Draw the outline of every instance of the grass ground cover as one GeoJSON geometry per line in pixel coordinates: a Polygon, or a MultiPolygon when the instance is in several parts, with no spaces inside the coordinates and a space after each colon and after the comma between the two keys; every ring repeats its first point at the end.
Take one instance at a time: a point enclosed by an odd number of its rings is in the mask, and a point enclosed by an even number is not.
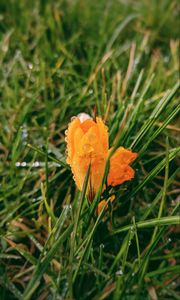
{"type": "Polygon", "coordinates": [[[179,99],[179,83],[178,0],[148,1],[118,0],[32,1],[1,0],[0,5],[0,178],[0,300],[20,299],[25,300],[31,299],[38,300],[49,299],[103,300],[180,299],[178,290],[179,258],[178,228],[179,220],[179,137],[178,116],[180,108],[179,99]],[[104,118],[109,129],[109,138],[110,146],[124,146],[138,153],[138,158],[133,164],[136,174],[133,180],[105,191],[101,197],[97,192],[94,202],[88,203],[86,197],[87,174],[82,193],[77,190],[69,167],[66,163],[65,131],[72,117],[83,111],[92,115],[95,105],[98,115],[104,118]],[[108,201],[108,209],[103,209],[98,216],[93,212],[102,198],[108,201]],[[111,204],[109,200],[112,195],[116,198],[111,204]]]}

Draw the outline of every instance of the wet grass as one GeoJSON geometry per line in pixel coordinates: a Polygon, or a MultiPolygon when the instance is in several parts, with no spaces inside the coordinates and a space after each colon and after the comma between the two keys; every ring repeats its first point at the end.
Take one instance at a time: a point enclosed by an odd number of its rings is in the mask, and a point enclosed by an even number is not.
{"type": "Polygon", "coordinates": [[[99,300],[104,299],[139,299],[179,299],[178,286],[178,264],[179,254],[178,247],[179,201],[178,165],[179,141],[178,114],[180,109],[178,94],[178,73],[179,69],[178,52],[178,1],[117,1],[80,1],[24,1],[2,0],[0,4],[0,191],[0,300],[21,299],[53,299],[99,300]],[[109,129],[110,145],[124,146],[138,153],[138,158],[133,166],[136,170],[135,180],[109,190],[103,197],[108,201],[109,195],[115,195],[115,201],[97,217],[92,214],[101,198],[98,194],[93,203],[89,204],[85,196],[86,180],[82,194],[77,191],[69,167],[66,162],[64,133],[71,118],[81,112],[92,114],[95,104],[98,114],[105,118],[109,129]]]}

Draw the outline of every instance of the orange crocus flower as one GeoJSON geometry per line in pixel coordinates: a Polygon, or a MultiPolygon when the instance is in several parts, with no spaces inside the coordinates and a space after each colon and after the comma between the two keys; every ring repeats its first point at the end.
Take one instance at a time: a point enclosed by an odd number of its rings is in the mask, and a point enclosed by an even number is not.
{"type": "MultiPolygon", "coordinates": [[[[98,117],[94,120],[88,115],[84,113],[80,114],[71,121],[66,132],[67,152],[67,162],[71,167],[77,187],[82,191],[83,184],[89,165],[91,165],[90,176],[87,192],[89,199],[92,201],[102,181],[105,169],[106,162],[110,151],[108,141],[108,129],[100,117],[98,117]]],[[[131,150],[127,150],[120,146],[115,152],[110,159],[110,168],[107,179],[107,184],[113,186],[118,185],[133,178],[134,176],[134,170],[128,165],[134,161],[138,154],[132,152],[131,150]]]]}

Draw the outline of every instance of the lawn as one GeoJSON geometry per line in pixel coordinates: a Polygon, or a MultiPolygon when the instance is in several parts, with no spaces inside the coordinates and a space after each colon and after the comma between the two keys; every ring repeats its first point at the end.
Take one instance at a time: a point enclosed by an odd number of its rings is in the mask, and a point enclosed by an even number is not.
{"type": "MultiPolygon", "coordinates": [[[[178,115],[180,108],[178,95],[179,83],[179,2],[174,0],[125,0],[64,0],[58,1],[46,0],[0,0],[0,300],[11,300],[15,299],[28,300],[105,300],[164,300],[180,299],[178,288],[180,245],[178,241],[179,207],[178,156],[179,150],[180,130],[178,126],[178,115]],[[126,147],[139,155],[132,165],[135,172],[134,178],[114,187],[109,186],[101,193],[102,183],[93,200],[89,201],[86,191],[91,169],[87,169],[82,192],[77,189],[70,167],[66,161],[66,151],[65,133],[72,118],[83,112],[95,116],[94,112],[105,121],[108,130],[110,147],[126,147]],[[97,215],[97,206],[102,199],[109,203],[97,215]]],[[[103,179],[104,184],[107,178],[108,162],[103,179]]]]}

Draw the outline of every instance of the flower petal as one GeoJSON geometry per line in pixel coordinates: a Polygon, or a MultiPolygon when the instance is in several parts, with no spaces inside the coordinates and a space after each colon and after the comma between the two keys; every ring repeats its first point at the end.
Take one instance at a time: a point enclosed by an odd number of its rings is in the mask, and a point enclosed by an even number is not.
{"type": "Polygon", "coordinates": [[[101,143],[102,143],[104,151],[108,151],[109,146],[108,137],[108,129],[106,125],[104,123],[101,118],[97,117],[96,119],[98,131],[99,131],[99,138],[101,143]]]}
{"type": "Polygon", "coordinates": [[[115,186],[123,183],[126,181],[131,180],[134,176],[134,170],[128,165],[136,159],[137,155],[138,154],[134,153],[130,150],[124,149],[123,147],[119,147],[113,155],[110,160],[110,168],[107,180],[109,186],[110,185],[115,186]]]}
{"type": "Polygon", "coordinates": [[[84,179],[86,175],[89,165],[91,165],[90,179],[88,186],[88,194],[94,195],[97,191],[101,183],[103,176],[107,157],[108,151],[108,138],[107,129],[103,122],[98,117],[98,124],[91,119],[87,119],[81,123],[75,119],[71,123],[68,128],[67,139],[67,144],[68,156],[67,161],[70,165],[73,173],[76,184],[80,190],[82,190],[84,179]]]}
{"type": "Polygon", "coordinates": [[[75,142],[74,141],[74,134],[76,130],[79,126],[80,124],[80,120],[77,118],[76,118],[69,124],[68,129],[66,134],[67,150],[68,155],[67,159],[67,163],[69,163],[69,165],[72,160],[74,153],[75,142]]]}
{"type": "Polygon", "coordinates": [[[91,119],[87,119],[83,122],[82,122],[80,126],[84,133],[86,133],[91,127],[96,125],[96,123],[91,119]]]}

